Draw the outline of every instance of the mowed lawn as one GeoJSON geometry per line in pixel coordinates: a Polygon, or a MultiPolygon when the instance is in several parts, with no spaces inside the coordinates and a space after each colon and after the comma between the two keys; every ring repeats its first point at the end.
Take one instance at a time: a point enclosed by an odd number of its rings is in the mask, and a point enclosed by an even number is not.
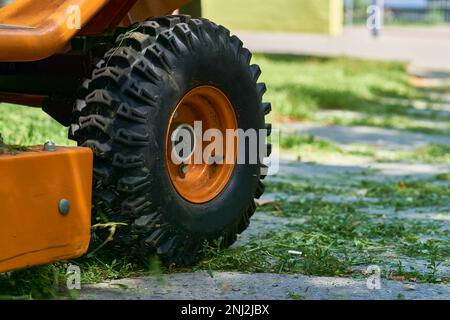
{"type": "MultiPolygon", "coordinates": [[[[391,261],[386,277],[399,276],[425,282],[448,283],[450,279],[437,273],[440,266],[447,265],[449,254],[448,230],[440,228],[438,222],[422,222],[397,220],[379,221],[378,215],[369,217],[363,210],[375,203],[359,200],[354,203],[332,203],[323,198],[331,194],[344,199],[363,190],[364,196],[377,200],[376,204],[385,205],[401,210],[413,210],[421,206],[448,206],[450,195],[446,187],[450,178],[446,173],[428,181],[413,181],[388,182],[357,180],[353,186],[347,176],[325,181],[295,177],[296,183],[280,183],[266,180],[268,193],[282,192],[284,197],[258,208],[259,213],[279,219],[305,219],[303,223],[293,223],[292,229],[259,234],[248,243],[236,250],[218,250],[214,247],[205,246],[203,260],[193,268],[177,269],[170,272],[195,270],[285,273],[297,273],[321,276],[354,276],[357,268],[374,262],[384,266],[391,261]],[[424,259],[431,271],[405,270],[403,257],[424,259]],[[287,250],[299,250],[305,253],[304,259],[294,259],[287,250]],[[313,193],[316,198],[289,200],[288,196],[301,196],[313,193]],[[389,257],[381,257],[371,252],[373,248],[389,257]],[[387,249],[396,248],[395,260],[387,249]],[[426,236],[427,241],[422,242],[421,234],[426,236]]],[[[404,64],[343,58],[322,58],[302,56],[256,54],[252,60],[261,66],[263,73],[260,80],[266,82],[268,90],[264,100],[272,102],[273,112],[270,116],[272,122],[288,122],[297,121],[327,126],[335,124],[344,125],[360,125],[450,135],[450,120],[447,116],[427,108],[435,103],[427,94],[412,86],[404,64]],[[418,100],[426,106],[419,111],[415,105],[418,100]]],[[[356,146],[352,149],[308,135],[285,134],[281,136],[281,152],[301,154],[303,159],[310,162],[324,158],[350,156],[372,158],[387,162],[405,160],[433,164],[450,164],[449,147],[445,145],[426,145],[419,150],[395,152],[390,150],[383,153],[368,146],[356,146]]],[[[38,109],[2,104],[0,108],[0,133],[7,144],[18,145],[42,144],[48,139],[62,145],[74,144],[67,139],[67,130],[38,109]]],[[[93,283],[114,279],[160,274],[169,271],[154,256],[144,263],[125,257],[112,256],[106,245],[101,251],[95,251],[100,245],[93,244],[95,254],[70,262],[82,267],[82,283],[93,283]]],[[[38,298],[55,296],[54,281],[65,283],[66,269],[65,263],[57,263],[49,266],[38,267],[7,274],[0,274],[0,298],[38,298]]],[[[363,172],[364,178],[377,173],[363,172]]]]}
{"type": "Polygon", "coordinates": [[[362,125],[409,130],[427,133],[450,134],[450,123],[448,116],[443,118],[439,111],[432,110],[431,106],[440,101],[434,101],[425,93],[413,86],[405,64],[401,63],[343,58],[324,58],[304,56],[284,55],[256,55],[253,61],[262,67],[263,73],[261,80],[266,82],[269,88],[266,99],[272,102],[278,120],[286,120],[293,119],[297,120],[321,122],[325,124],[356,125],[362,125]],[[418,110],[417,105],[419,101],[426,110],[418,110]]]}
{"type": "Polygon", "coordinates": [[[62,126],[45,113],[39,109],[9,104],[0,104],[0,133],[3,137],[4,143],[11,145],[17,145],[26,146],[43,144],[49,140],[53,141],[59,145],[72,145],[76,144],[68,139],[68,129],[62,126]]]}

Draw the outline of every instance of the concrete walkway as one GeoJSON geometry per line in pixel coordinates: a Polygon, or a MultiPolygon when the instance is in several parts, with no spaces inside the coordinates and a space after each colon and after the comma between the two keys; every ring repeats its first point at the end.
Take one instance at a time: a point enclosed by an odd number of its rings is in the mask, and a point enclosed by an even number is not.
{"type": "Polygon", "coordinates": [[[380,289],[369,290],[366,279],[333,278],[329,277],[311,277],[299,275],[267,274],[251,274],[224,272],[213,273],[213,277],[203,272],[185,273],[165,275],[159,280],[154,277],[118,280],[107,283],[84,287],[81,293],[81,299],[88,300],[92,299],[107,300],[123,299],[128,300],[167,300],[171,299],[182,300],[190,299],[197,300],[232,300],[305,299],[311,300],[326,299],[382,300],[403,299],[447,299],[450,295],[450,289],[449,285],[409,284],[393,281],[382,280],[380,289]]]}
{"type": "Polygon", "coordinates": [[[401,28],[395,27],[388,27],[383,30],[379,38],[373,38],[365,26],[347,27],[342,36],[334,37],[321,35],[286,33],[236,32],[248,48],[254,52],[304,54],[326,56],[346,56],[350,57],[405,61],[419,67],[443,70],[450,70],[450,27],[405,27],[401,28]]]}

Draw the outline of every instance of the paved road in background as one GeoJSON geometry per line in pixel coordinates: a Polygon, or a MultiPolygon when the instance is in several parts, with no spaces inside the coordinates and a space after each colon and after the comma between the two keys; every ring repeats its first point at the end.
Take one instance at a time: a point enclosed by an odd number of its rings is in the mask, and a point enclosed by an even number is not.
{"type": "Polygon", "coordinates": [[[444,70],[450,70],[450,27],[409,27],[405,28],[391,27],[383,29],[379,38],[372,37],[368,29],[364,27],[348,27],[342,36],[333,37],[322,35],[287,33],[237,32],[237,34],[249,49],[255,52],[301,54],[327,56],[344,56],[388,60],[396,60],[409,62],[417,67],[444,70]]]}

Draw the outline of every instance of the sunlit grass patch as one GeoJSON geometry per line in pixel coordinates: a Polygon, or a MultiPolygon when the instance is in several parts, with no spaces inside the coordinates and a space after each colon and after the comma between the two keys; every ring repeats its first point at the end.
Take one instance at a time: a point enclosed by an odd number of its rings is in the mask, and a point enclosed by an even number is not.
{"type": "Polygon", "coordinates": [[[339,109],[344,110],[377,111],[380,107],[384,111],[394,108],[381,103],[377,98],[381,96],[412,98],[424,97],[410,85],[405,65],[401,63],[366,60],[347,58],[323,58],[303,56],[267,54],[256,54],[254,61],[259,63],[264,71],[262,78],[268,85],[269,90],[267,99],[274,102],[275,110],[278,114],[300,118],[303,112],[306,116],[319,109],[339,109]],[[294,110],[298,108],[298,114],[294,110]]]}
{"type": "Polygon", "coordinates": [[[387,183],[377,182],[365,180],[361,181],[361,187],[367,189],[366,196],[381,199],[381,204],[385,207],[392,207],[397,210],[409,208],[413,208],[427,206],[448,206],[450,203],[450,189],[433,183],[434,179],[428,180],[410,180],[387,183]]]}
{"type": "Polygon", "coordinates": [[[394,162],[421,163],[444,164],[450,164],[450,145],[435,143],[429,143],[411,150],[402,150],[384,149],[375,145],[361,144],[357,144],[341,145],[331,140],[319,138],[311,134],[293,133],[288,133],[282,132],[280,136],[280,140],[279,144],[282,152],[293,154],[300,160],[307,161],[313,160],[318,161],[325,158],[331,158],[337,156],[358,157],[380,162],[394,162]]]}
{"type": "Polygon", "coordinates": [[[260,64],[263,71],[262,80],[266,82],[268,89],[265,99],[272,102],[275,117],[281,120],[289,119],[318,121],[331,124],[362,125],[401,129],[429,133],[448,134],[450,130],[450,123],[431,110],[418,114],[413,106],[413,101],[418,100],[427,101],[431,99],[427,93],[412,86],[406,69],[406,65],[401,63],[345,58],[324,58],[303,56],[272,54],[255,54],[254,62],[260,64]],[[362,116],[355,119],[346,119],[339,117],[329,116],[323,117],[327,110],[340,110],[357,112],[362,116]],[[399,98],[412,103],[388,103],[386,98],[399,98]],[[440,127],[433,126],[423,120],[435,120],[440,123],[440,127]],[[319,118],[318,111],[324,111],[319,118]]]}
{"type": "Polygon", "coordinates": [[[75,145],[75,142],[68,140],[68,129],[58,123],[40,109],[0,103],[0,132],[6,144],[20,146],[41,145],[50,140],[59,145],[75,145]]]}

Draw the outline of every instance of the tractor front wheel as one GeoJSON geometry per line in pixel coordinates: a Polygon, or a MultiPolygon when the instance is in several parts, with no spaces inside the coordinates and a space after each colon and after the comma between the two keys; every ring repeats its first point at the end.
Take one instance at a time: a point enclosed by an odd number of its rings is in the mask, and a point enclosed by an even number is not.
{"type": "MultiPolygon", "coordinates": [[[[169,16],[155,18],[133,26],[117,38],[116,44],[95,67],[91,77],[84,82],[74,109],[74,119],[69,136],[83,146],[90,147],[94,152],[94,191],[95,221],[124,222],[127,226],[118,228],[117,244],[127,252],[145,256],[155,251],[170,263],[190,264],[198,260],[198,254],[205,242],[211,243],[220,238],[223,246],[230,246],[247,227],[256,207],[254,199],[262,195],[264,189],[261,172],[262,163],[219,163],[211,162],[198,164],[174,163],[171,156],[177,140],[176,133],[181,127],[192,131],[192,152],[204,142],[196,139],[195,122],[201,121],[203,132],[211,128],[224,133],[229,129],[268,129],[263,117],[270,112],[270,105],[262,102],[265,85],[257,82],[261,70],[255,65],[250,65],[251,55],[238,38],[230,35],[228,30],[205,19],[192,19],[187,16],[169,16]]],[[[212,155],[227,158],[228,154],[212,155]]]]}

